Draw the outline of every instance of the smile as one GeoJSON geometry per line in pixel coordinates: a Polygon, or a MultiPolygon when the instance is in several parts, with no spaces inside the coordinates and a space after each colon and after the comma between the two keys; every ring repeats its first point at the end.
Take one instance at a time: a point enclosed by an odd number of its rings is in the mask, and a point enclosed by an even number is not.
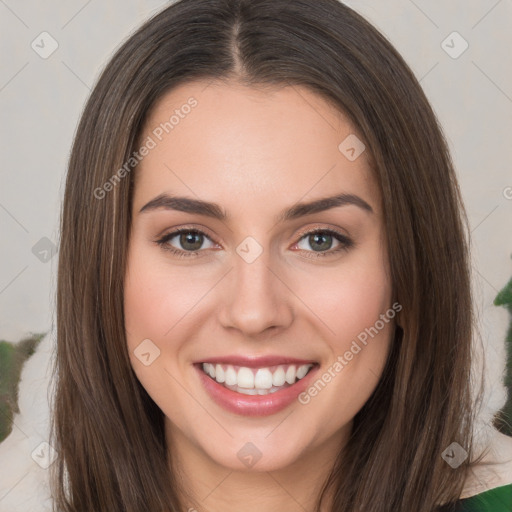
{"type": "Polygon", "coordinates": [[[253,368],[223,364],[202,363],[202,369],[207,375],[226,388],[237,393],[248,395],[265,395],[276,392],[291,386],[306,376],[310,370],[315,365],[311,364],[296,365],[292,364],[275,365],[271,367],[253,368]]]}
{"type": "Polygon", "coordinates": [[[310,386],[316,375],[320,370],[320,365],[316,362],[277,357],[257,358],[224,357],[223,360],[216,361],[212,359],[194,364],[202,387],[211,400],[224,409],[237,415],[259,417],[271,415],[280,412],[296,402],[300,393],[310,386]]]}

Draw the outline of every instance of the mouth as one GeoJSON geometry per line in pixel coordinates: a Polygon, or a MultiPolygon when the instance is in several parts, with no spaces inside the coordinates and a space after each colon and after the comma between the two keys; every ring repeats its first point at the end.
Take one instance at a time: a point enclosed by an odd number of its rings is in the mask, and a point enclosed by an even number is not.
{"type": "Polygon", "coordinates": [[[292,386],[299,381],[306,377],[310,371],[318,363],[294,364],[282,364],[264,367],[253,367],[216,363],[205,363],[198,363],[199,368],[209,377],[217,383],[230,390],[236,393],[247,395],[266,395],[278,392],[292,386]]]}
{"type": "Polygon", "coordinates": [[[273,357],[256,359],[242,358],[226,358],[220,361],[211,360],[194,363],[202,388],[213,402],[227,411],[239,416],[264,417],[277,413],[285,409],[297,401],[299,395],[313,382],[315,375],[320,369],[319,363],[311,361],[297,360],[273,357]]]}

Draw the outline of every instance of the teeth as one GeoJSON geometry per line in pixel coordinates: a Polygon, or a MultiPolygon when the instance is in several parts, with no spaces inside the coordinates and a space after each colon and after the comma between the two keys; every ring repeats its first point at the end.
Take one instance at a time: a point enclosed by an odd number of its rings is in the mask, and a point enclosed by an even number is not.
{"type": "Polygon", "coordinates": [[[274,372],[272,376],[272,384],[275,386],[282,386],[285,382],[286,381],[284,369],[280,366],[274,372]]]}
{"type": "Polygon", "coordinates": [[[254,375],[251,369],[246,367],[241,367],[238,371],[237,378],[237,382],[239,387],[250,389],[254,389],[254,375]]]}
{"type": "Polygon", "coordinates": [[[286,372],[285,379],[287,383],[291,385],[292,384],[295,382],[296,373],[296,369],[294,365],[290,366],[289,366],[286,372]]]}
{"type": "Polygon", "coordinates": [[[254,387],[261,389],[271,389],[273,382],[272,374],[268,368],[263,368],[257,370],[254,381],[254,387]]]}
{"type": "Polygon", "coordinates": [[[302,379],[307,373],[309,369],[307,366],[308,365],[301,365],[297,370],[296,375],[298,379],[302,379]]]}
{"type": "Polygon", "coordinates": [[[230,365],[203,363],[202,367],[204,372],[221,384],[228,388],[243,394],[252,395],[263,395],[274,392],[293,384],[298,380],[303,379],[313,365],[307,364],[298,367],[295,365],[281,365],[273,367],[273,371],[268,367],[256,369],[245,367],[234,367],[230,365]]]}
{"type": "Polygon", "coordinates": [[[258,391],[257,390],[253,388],[249,389],[243,388],[238,387],[237,392],[248,395],[257,395],[258,393],[258,391]]]}
{"type": "Polygon", "coordinates": [[[218,363],[215,367],[215,380],[216,378],[217,382],[222,383],[225,381],[225,373],[221,365],[219,364],[218,363]]]}
{"type": "Polygon", "coordinates": [[[237,374],[232,366],[228,366],[226,371],[225,374],[225,381],[226,385],[236,385],[237,383],[237,374]]]}

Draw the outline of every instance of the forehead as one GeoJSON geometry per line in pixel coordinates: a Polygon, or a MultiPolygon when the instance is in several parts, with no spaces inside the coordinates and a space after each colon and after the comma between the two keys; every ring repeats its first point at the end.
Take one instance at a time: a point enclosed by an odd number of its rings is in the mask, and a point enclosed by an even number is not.
{"type": "Polygon", "coordinates": [[[239,206],[242,201],[245,208],[267,208],[274,204],[278,207],[304,199],[313,199],[337,192],[356,193],[362,196],[378,210],[379,194],[369,166],[368,156],[360,137],[347,117],[319,95],[302,86],[286,86],[261,89],[232,83],[198,81],[183,84],[165,94],[150,112],[140,139],[140,145],[152,146],[137,167],[134,208],[162,192],[172,193],[177,192],[212,200],[225,204],[228,211],[230,203],[239,206]]]}

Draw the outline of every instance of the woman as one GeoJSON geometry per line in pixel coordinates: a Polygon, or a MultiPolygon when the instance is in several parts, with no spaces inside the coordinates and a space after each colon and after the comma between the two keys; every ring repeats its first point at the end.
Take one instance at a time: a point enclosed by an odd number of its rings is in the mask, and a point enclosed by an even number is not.
{"type": "MultiPolygon", "coordinates": [[[[219,510],[418,511],[449,510],[475,504],[466,500],[473,470],[483,463],[473,440],[474,421],[481,395],[470,388],[472,312],[464,216],[454,172],[442,132],[419,84],[396,50],[358,14],[335,0],[180,0],[149,21],[124,44],[104,70],[84,110],[71,155],[63,208],[58,284],[58,381],[54,418],[55,446],[59,454],[53,481],[57,508],[64,511],[219,510]]],[[[494,490],[502,510],[510,510],[511,479],[494,490]]]]}

